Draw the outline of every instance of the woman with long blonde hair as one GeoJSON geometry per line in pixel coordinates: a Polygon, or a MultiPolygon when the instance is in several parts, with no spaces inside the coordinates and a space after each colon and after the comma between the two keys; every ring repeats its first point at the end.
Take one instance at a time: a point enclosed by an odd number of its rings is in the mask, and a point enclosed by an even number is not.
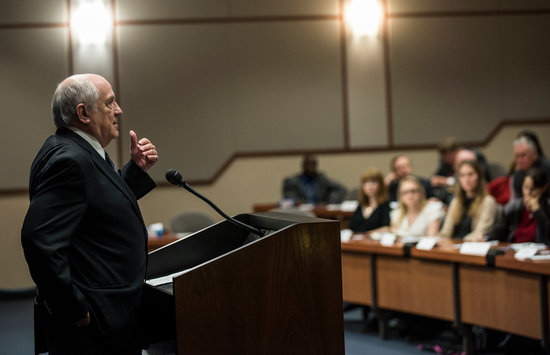
{"type": "Polygon", "coordinates": [[[459,238],[468,241],[480,241],[485,239],[484,236],[488,233],[494,222],[497,209],[497,205],[495,199],[486,191],[484,177],[478,162],[468,160],[461,162],[457,170],[458,179],[453,200],[451,202],[444,224],[440,233],[440,237],[453,238],[459,238]]]}
{"type": "Polygon", "coordinates": [[[422,184],[415,176],[410,175],[401,179],[398,188],[398,208],[390,212],[391,226],[392,232],[402,237],[409,236],[419,237],[422,236],[434,236],[438,233],[444,213],[441,202],[435,201],[428,201],[426,198],[426,193],[422,184]]]}

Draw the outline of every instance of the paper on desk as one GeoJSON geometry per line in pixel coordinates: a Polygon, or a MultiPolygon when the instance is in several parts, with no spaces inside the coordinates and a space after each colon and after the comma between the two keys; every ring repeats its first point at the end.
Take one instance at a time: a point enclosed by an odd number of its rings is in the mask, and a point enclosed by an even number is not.
{"type": "Polygon", "coordinates": [[[490,248],[493,243],[489,242],[464,242],[460,248],[460,253],[462,254],[475,255],[483,256],[487,255],[488,252],[490,248]]]}
{"type": "Polygon", "coordinates": [[[532,256],[529,258],[527,259],[534,261],[549,261],[550,259],[550,255],[546,254],[547,255],[536,255],[532,256]]]}
{"type": "Polygon", "coordinates": [[[342,229],[340,235],[341,233],[341,242],[349,242],[353,234],[353,231],[350,229],[342,229]]]}
{"type": "Polygon", "coordinates": [[[533,259],[536,255],[539,249],[535,246],[530,246],[528,247],[524,247],[520,249],[514,254],[514,258],[518,260],[522,260],[533,259]]]}
{"type": "Polygon", "coordinates": [[[396,235],[392,233],[384,232],[381,237],[380,242],[381,245],[386,246],[393,246],[395,242],[397,237],[396,235]]]}
{"type": "Polygon", "coordinates": [[[518,251],[525,248],[530,249],[535,248],[533,249],[542,250],[546,248],[546,244],[542,243],[524,242],[526,243],[514,243],[510,244],[510,248],[514,250],[514,251],[518,251]]]}
{"type": "Polygon", "coordinates": [[[346,200],[341,203],[340,208],[341,211],[352,212],[356,210],[359,203],[358,201],[354,200],[346,200]]]}
{"type": "Polygon", "coordinates": [[[418,243],[416,244],[416,248],[422,250],[430,250],[436,245],[437,241],[437,237],[422,237],[418,243]]]}

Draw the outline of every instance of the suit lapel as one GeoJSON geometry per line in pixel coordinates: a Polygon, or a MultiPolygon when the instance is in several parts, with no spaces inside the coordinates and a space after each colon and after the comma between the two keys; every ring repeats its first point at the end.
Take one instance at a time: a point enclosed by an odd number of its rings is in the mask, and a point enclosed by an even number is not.
{"type": "Polygon", "coordinates": [[[117,172],[112,169],[105,159],[103,159],[97,151],[87,142],[77,134],[67,129],[64,129],[56,132],[70,139],[80,146],[80,147],[89,152],[93,162],[96,166],[106,177],[109,180],[122,192],[131,203],[134,210],[141,220],[141,216],[135,195],[117,172]]]}

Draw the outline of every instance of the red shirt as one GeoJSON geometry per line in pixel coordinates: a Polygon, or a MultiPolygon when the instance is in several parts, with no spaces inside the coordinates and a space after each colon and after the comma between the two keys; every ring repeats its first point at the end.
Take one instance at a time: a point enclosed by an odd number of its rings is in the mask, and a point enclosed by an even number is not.
{"type": "Polygon", "coordinates": [[[531,213],[531,212],[524,208],[520,216],[520,219],[517,227],[514,233],[514,242],[518,243],[527,242],[534,242],[536,239],[536,222],[531,213]]]}
{"type": "Polygon", "coordinates": [[[488,188],[489,192],[496,200],[498,204],[505,205],[509,201],[510,197],[510,176],[502,176],[494,179],[488,184],[488,188]]]}

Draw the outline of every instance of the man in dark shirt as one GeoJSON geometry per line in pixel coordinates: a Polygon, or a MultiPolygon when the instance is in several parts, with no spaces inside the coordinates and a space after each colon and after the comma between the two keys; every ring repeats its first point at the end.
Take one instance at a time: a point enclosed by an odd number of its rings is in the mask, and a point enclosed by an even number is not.
{"type": "MultiPolygon", "coordinates": [[[[405,177],[409,175],[413,175],[413,171],[411,162],[409,157],[404,155],[398,155],[393,158],[390,163],[391,173],[386,176],[386,184],[387,184],[390,196],[390,201],[397,201],[397,193],[400,180],[405,177]]],[[[433,197],[433,192],[429,181],[421,177],[416,176],[424,188],[427,198],[433,197]]]]}
{"type": "Polygon", "coordinates": [[[318,163],[317,158],[313,155],[309,154],[304,156],[302,164],[302,173],[298,174],[294,176],[285,178],[283,182],[283,198],[292,200],[296,203],[308,203],[315,204],[340,203],[346,198],[346,191],[345,187],[338,183],[327,178],[324,174],[317,171],[318,163]]]}

